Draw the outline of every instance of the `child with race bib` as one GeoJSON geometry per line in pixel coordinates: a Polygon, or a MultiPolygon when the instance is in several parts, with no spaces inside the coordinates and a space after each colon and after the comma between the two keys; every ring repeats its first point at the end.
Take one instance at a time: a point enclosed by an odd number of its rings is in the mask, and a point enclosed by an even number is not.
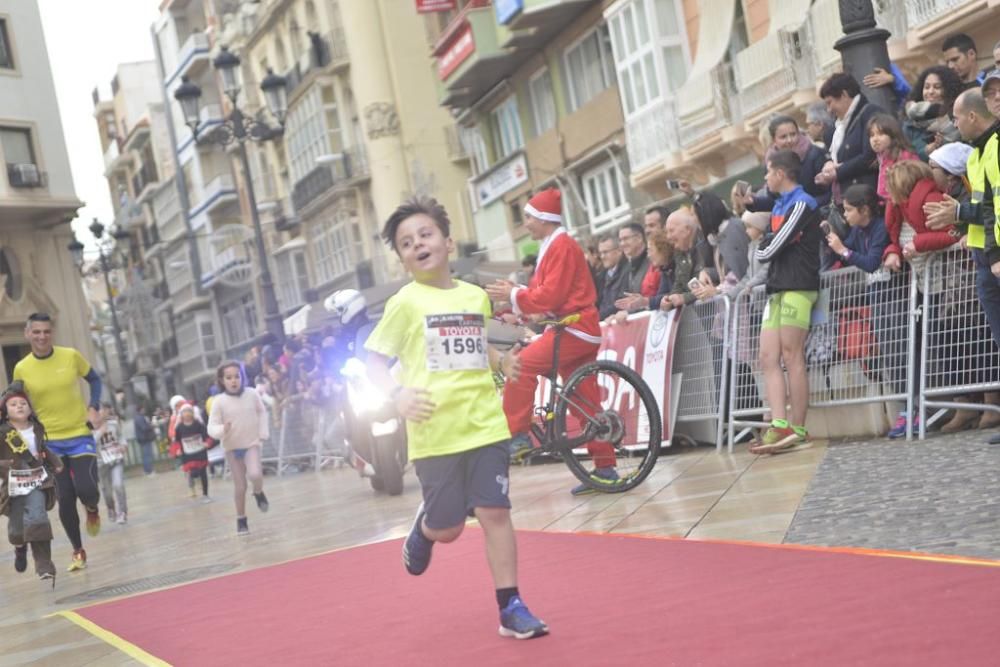
{"type": "Polygon", "coordinates": [[[195,484],[200,478],[202,491],[202,502],[210,502],[208,476],[207,472],[208,462],[208,451],[206,445],[208,438],[208,433],[204,424],[196,420],[193,406],[186,404],[179,409],[179,420],[175,427],[175,441],[180,451],[182,469],[187,475],[192,498],[196,497],[195,484]]]}
{"type": "Polygon", "coordinates": [[[124,525],[127,520],[127,501],[124,477],[124,464],[127,445],[117,416],[109,403],[103,403],[101,407],[102,425],[93,433],[98,449],[98,471],[101,494],[104,498],[110,520],[124,525]]]}
{"type": "Polygon", "coordinates": [[[414,279],[388,300],[383,317],[365,343],[369,376],[380,389],[392,397],[399,412],[407,421],[409,454],[421,485],[423,499],[403,548],[403,562],[410,575],[421,575],[429,565],[433,543],[455,541],[464,529],[467,516],[475,516],[482,527],[500,615],[500,635],[524,639],[547,635],[549,627],[529,611],[518,592],[516,540],[510,516],[509,485],[509,431],[491,371],[502,366],[507,377],[516,377],[520,365],[515,353],[503,357],[487,345],[486,322],[492,317],[488,295],[480,288],[450,277],[449,255],[454,248],[447,211],[434,199],[417,197],[399,206],[387,221],[381,234],[414,279]],[[399,384],[389,372],[392,358],[400,361],[399,384]]]}
{"type": "Polygon", "coordinates": [[[248,483],[252,485],[254,497],[260,512],[268,512],[269,504],[263,490],[263,477],[261,461],[261,442],[269,437],[269,426],[267,409],[254,389],[243,385],[243,375],[239,361],[226,361],[217,370],[217,382],[221,391],[213,400],[207,427],[208,435],[221,443],[226,455],[227,465],[231,471],[234,485],[234,497],[237,513],[237,535],[247,535],[249,531],[245,508],[248,483]]]}
{"type": "Polygon", "coordinates": [[[15,570],[20,573],[27,569],[27,552],[30,545],[37,575],[41,580],[50,579],[55,586],[56,569],[51,557],[52,528],[47,514],[56,504],[55,477],[63,468],[60,458],[51,453],[46,446],[45,431],[34,412],[22,383],[15,380],[0,398],[0,514],[8,516],[8,538],[15,548],[15,570]]]}

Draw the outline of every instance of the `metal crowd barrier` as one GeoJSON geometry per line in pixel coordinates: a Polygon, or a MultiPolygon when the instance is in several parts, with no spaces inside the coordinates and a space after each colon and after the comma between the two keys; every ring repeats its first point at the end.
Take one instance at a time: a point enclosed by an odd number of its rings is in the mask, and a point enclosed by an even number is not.
{"type": "Polygon", "coordinates": [[[691,304],[683,309],[678,331],[672,373],[681,375],[681,387],[676,422],[708,422],[712,425],[716,450],[721,450],[726,419],[726,404],[727,358],[726,351],[729,347],[730,321],[730,301],[726,296],[719,295],[710,300],[691,304]]]}
{"type": "Polygon", "coordinates": [[[978,411],[1000,411],[997,406],[954,399],[946,400],[946,396],[1000,390],[1000,358],[985,314],[980,305],[976,288],[976,265],[970,253],[959,248],[936,254],[929,264],[922,280],[923,342],[920,357],[920,439],[924,438],[927,426],[938,419],[949,409],[966,409],[978,411]],[[929,409],[936,409],[935,414],[925,420],[929,409]]]}
{"type": "MultiPolygon", "coordinates": [[[[806,360],[809,377],[810,407],[829,407],[898,401],[905,404],[907,414],[912,414],[918,395],[916,384],[915,340],[918,297],[916,275],[911,271],[892,273],[880,271],[872,275],[853,267],[822,273],[819,299],[814,307],[810,332],[806,342],[806,360]]],[[[733,306],[730,393],[729,448],[752,427],[766,427],[770,421],[759,357],[760,326],[767,296],[762,285],[752,291],[739,296],[733,306]]]]}

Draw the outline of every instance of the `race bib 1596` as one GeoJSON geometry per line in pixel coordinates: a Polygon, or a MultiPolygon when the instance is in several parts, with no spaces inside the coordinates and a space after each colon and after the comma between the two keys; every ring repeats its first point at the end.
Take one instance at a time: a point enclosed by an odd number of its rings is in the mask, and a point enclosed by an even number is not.
{"type": "Polygon", "coordinates": [[[44,468],[41,467],[27,470],[18,470],[12,469],[9,471],[8,484],[8,492],[11,497],[28,495],[32,491],[41,486],[48,476],[44,468]]]}
{"type": "Polygon", "coordinates": [[[428,371],[435,372],[455,370],[482,370],[488,368],[485,319],[481,313],[429,314],[425,319],[425,335],[427,366],[428,371]]]}

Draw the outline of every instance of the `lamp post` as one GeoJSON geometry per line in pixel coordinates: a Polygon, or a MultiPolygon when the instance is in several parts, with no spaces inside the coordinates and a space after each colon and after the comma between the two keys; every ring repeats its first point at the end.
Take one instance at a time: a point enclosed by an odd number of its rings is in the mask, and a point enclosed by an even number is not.
{"type": "Polygon", "coordinates": [[[260,142],[276,139],[283,134],[287,101],[286,80],[269,69],[260,87],[264,94],[270,112],[278,122],[277,127],[245,115],[238,106],[237,101],[241,88],[239,72],[240,58],[223,46],[219,54],[213,61],[213,67],[218,70],[222,79],[224,93],[231,102],[232,110],[228,118],[205,137],[199,137],[200,116],[199,112],[200,88],[185,77],[173,95],[180,105],[186,125],[190,128],[197,143],[213,143],[224,146],[236,143],[242,168],[255,235],[265,313],[265,321],[268,332],[279,342],[284,339],[284,330],[268,262],[252,179],[246,144],[247,139],[260,142]]]}
{"type": "Polygon", "coordinates": [[[834,48],[842,54],[843,72],[851,74],[861,87],[866,99],[889,112],[897,107],[891,85],[872,89],[863,84],[864,77],[877,67],[889,71],[891,66],[887,48],[887,41],[892,33],[877,26],[874,9],[870,0],[839,0],[839,10],[842,27],[845,34],[834,44],[834,48]]]}
{"type": "MultiPolygon", "coordinates": [[[[99,254],[99,270],[103,275],[105,285],[108,296],[113,334],[125,396],[126,408],[135,408],[136,404],[134,392],[131,380],[132,375],[121,338],[122,334],[110,278],[110,272],[120,267],[111,255],[114,241],[129,239],[129,233],[122,231],[112,231],[109,238],[105,237],[106,227],[95,218],[89,227],[90,231],[97,243],[99,254]]],[[[68,247],[82,276],[97,274],[94,269],[87,270],[83,269],[83,256],[84,246],[75,237],[68,247]]],[[[112,402],[116,402],[112,392],[112,402]]],[[[126,416],[122,409],[122,418],[126,416]]]]}

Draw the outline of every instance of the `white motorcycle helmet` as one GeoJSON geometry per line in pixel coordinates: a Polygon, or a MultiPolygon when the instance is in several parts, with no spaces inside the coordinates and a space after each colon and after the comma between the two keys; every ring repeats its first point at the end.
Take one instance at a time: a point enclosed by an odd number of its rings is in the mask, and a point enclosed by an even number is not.
{"type": "Polygon", "coordinates": [[[342,324],[347,324],[366,309],[366,301],[364,297],[358,290],[352,289],[346,289],[335,292],[325,299],[324,304],[325,309],[339,318],[342,324]]]}

